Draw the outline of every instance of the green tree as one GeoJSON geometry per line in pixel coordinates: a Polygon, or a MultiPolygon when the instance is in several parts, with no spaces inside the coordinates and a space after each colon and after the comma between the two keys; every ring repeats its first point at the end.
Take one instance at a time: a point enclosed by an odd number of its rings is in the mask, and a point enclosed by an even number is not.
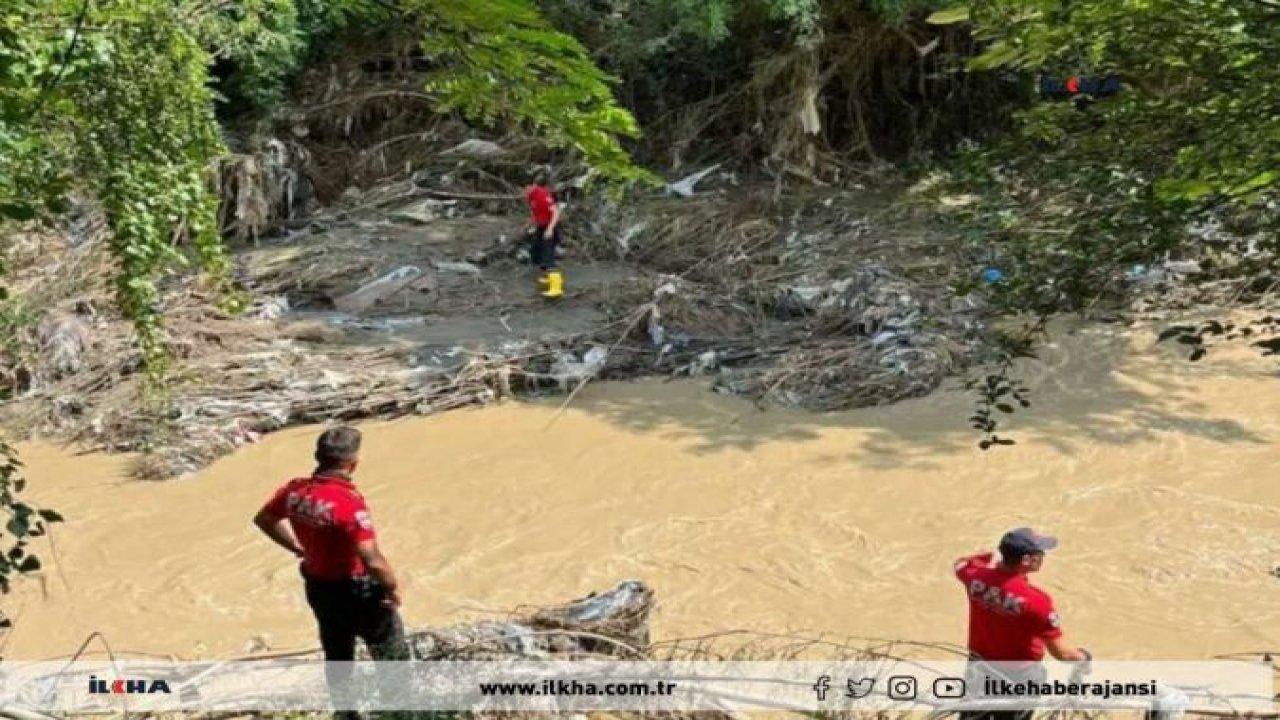
{"type": "Polygon", "coordinates": [[[1038,108],[1023,115],[1024,138],[1037,140],[1053,159],[1062,159],[1070,169],[1108,165],[1141,174],[1158,199],[1176,204],[1191,201],[1193,209],[1254,202],[1280,180],[1280,7],[1268,0],[1083,0],[1068,2],[1061,0],[980,0],[934,15],[938,22],[971,22],[978,36],[988,43],[985,52],[969,61],[972,69],[1010,68],[1024,71],[1086,76],[1117,75],[1127,84],[1126,98],[1089,107],[1089,124],[1082,123],[1080,115],[1060,106],[1038,108]],[[1095,142],[1099,131],[1109,142],[1109,153],[1077,153],[1095,142]]]}
{"type": "Polygon", "coordinates": [[[1164,197],[1198,199],[1211,195],[1248,200],[1280,179],[1280,5],[1264,0],[1143,0],[1093,0],[1074,2],[982,0],[972,6],[971,14],[980,35],[993,41],[991,47],[971,63],[976,67],[1004,66],[1035,70],[1045,68],[1067,73],[1118,73],[1138,92],[1141,102],[1118,107],[1106,120],[1142,131],[1132,141],[1147,148],[1174,152],[1177,160],[1166,176],[1155,179],[1164,197]]]}
{"type": "MultiPolygon", "coordinates": [[[[119,310],[133,323],[151,391],[160,390],[168,357],[159,280],[173,271],[200,270],[202,282],[228,291],[228,260],[216,227],[217,201],[209,179],[213,161],[225,152],[216,113],[219,90],[228,106],[267,113],[283,95],[287,80],[319,42],[354,28],[421,33],[423,52],[440,67],[427,86],[442,110],[458,109],[476,121],[524,125],[551,145],[576,151],[603,179],[618,182],[653,180],[631,162],[619,139],[639,134],[634,120],[613,102],[610,78],[599,70],[576,41],[552,29],[526,0],[340,0],[250,0],[215,3],[191,0],[10,0],[0,14],[0,233],[5,222],[46,222],[62,212],[73,189],[93,197],[106,213],[119,310]]],[[[11,574],[38,570],[39,560],[26,554],[26,542],[60,517],[20,502],[22,484],[12,447],[0,444],[0,506],[10,514],[0,558],[0,591],[11,574]]],[[[234,306],[234,293],[221,294],[234,306]]]]}
{"type": "MultiPolygon", "coordinates": [[[[988,145],[968,147],[951,160],[944,193],[970,193],[976,200],[943,211],[972,245],[973,256],[999,266],[1006,275],[994,294],[1002,310],[1040,315],[1089,307],[1101,300],[1122,298],[1129,290],[1124,271],[1182,253],[1203,257],[1208,275],[1249,272],[1248,267],[1187,231],[1188,222],[1209,214],[1244,223],[1238,228],[1252,231],[1271,228],[1267,241],[1275,251],[1277,216],[1265,207],[1280,177],[1280,5],[1267,0],[972,0],[935,13],[929,20],[939,25],[968,24],[984,46],[968,63],[969,71],[1018,71],[1025,79],[1042,72],[1059,78],[1117,76],[1125,83],[1121,95],[1093,102],[1083,97],[1072,103],[1038,103],[1017,114],[1017,132],[988,145]]],[[[986,426],[991,412],[974,422],[986,426]]],[[[1004,386],[988,383],[994,393],[1004,386]]]]}

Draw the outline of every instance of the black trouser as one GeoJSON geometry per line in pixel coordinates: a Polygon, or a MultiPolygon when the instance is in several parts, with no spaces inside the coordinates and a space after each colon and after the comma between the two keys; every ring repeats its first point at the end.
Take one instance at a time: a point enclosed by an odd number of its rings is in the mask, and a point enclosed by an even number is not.
{"type": "Polygon", "coordinates": [[[306,597],[316,619],[326,662],[326,676],[335,704],[341,698],[351,674],[357,637],[364,641],[373,660],[409,660],[409,653],[401,619],[396,609],[383,604],[387,593],[381,585],[367,577],[338,581],[323,581],[307,577],[304,572],[306,597]]]}
{"type": "Polygon", "coordinates": [[[549,239],[545,237],[546,226],[538,226],[530,232],[528,239],[531,262],[545,271],[555,270],[557,266],[557,250],[561,242],[560,228],[557,224],[549,239]]]}

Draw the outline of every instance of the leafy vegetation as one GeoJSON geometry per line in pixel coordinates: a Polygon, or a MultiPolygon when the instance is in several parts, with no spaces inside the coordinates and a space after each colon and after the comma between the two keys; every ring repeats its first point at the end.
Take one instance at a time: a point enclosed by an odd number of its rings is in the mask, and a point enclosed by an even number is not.
{"type": "MultiPolygon", "coordinates": [[[[42,563],[38,556],[29,551],[31,539],[47,535],[52,524],[62,522],[64,518],[53,510],[43,509],[22,501],[19,497],[25,488],[25,481],[20,475],[21,464],[10,446],[0,441],[0,507],[7,515],[4,532],[0,537],[0,593],[9,593],[13,577],[35,573],[41,569],[42,563]]],[[[0,628],[10,627],[11,621],[0,611],[0,628]]]]}
{"type": "Polygon", "coordinates": [[[472,119],[490,127],[501,123],[523,125],[553,147],[575,150],[598,175],[613,181],[656,181],[655,177],[634,165],[618,139],[636,137],[640,131],[632,115],[618,106],[610,89],[613,80],[591,61],[582,45],[572,37],[554,30],[527,0],[491,0],[485,4],[467,0],[420,0],[405,3],[421,15],[424,33],[420,46],[426,58],[438,65],[426,84],[427,91],[435,95],[442,110],[459,110],[472,119]]]}
{"type": "MultiPolygon", "coordinates": [[[[407,26],[422,34],[422,52],[439,66],[428,87],[442,110],[457,109],[478,122],[523,124],[554,146],[573,149],[603,177],[616,181],[652,179],[633,165],[618,138],[637,135],[635,121],[612,100],[609,77],[594,67],[577,41],[556,31],[524,0],[429,0],[396,2],[260,0],[233,3],[157,2],[150,0],[12,0],[0,14],[0,222],[46,222],[66,210],[73,189],[93,199],[105,213],[116,270],[116,301],[133,325],[152,391],[160,390],[168,358],[159,281],[172,270],[198,268],[215,290],[229,290],[228,261],[216,228],[217,201],[209,177],[214,159],[225,153],[215,100],[222,91],[224,115],[263,112],[282,99],[286,82],[319,43],[357,25],[407,26]]],[[[0,570],[4,590],[10,573],[35,570],[40,561],[25,553],[26,538],[40,534],[56,514],[42,515],[16,499],[22,485],[12,448],[3,445],[0,505],[12,515],[5,532],[14,544],[0,570]]],[[[239,298],[222,292],[232,310],[239,298]]]]}
{"type": "MultiPolygon", "coordinates": [[[[1038,72],[1057,77],[1118,77],[1125,87],[1119,96],[1096,100],[1082,96],[1069,103],[1041,102],[1014,113],[1016,131],[990,143],[965,147],[948,162],[931,198],[965,197],[942,212],[969,244],[972,258],[1001,270],[1005,278],[992,289],[999,310],[1039,315],[1080,310],[1125,298],[1137,276],[1166,259],[1197,258],[1203,280],[1271,271],[1241,260],[1246,248],[1226,246],[1191,230],[1194,224],[1210,220],[1224,223],[1264,255],[1277,249],[1277,218],[1272,200],[1280,173],[1280,95],[1276,85],[1280,44],[1280,5],[1265,0],[1226,1],[1032,0],[975,0],[943,8],[929,17],[933,24],[968,27],[983,44],[982,52],[967,60],[968,71],[1012,70],[1029,79],[1038,72]]],[[[1249,335],[1217,320],[1191,333],[1174,333],[1194,361],[1204,356],[1207,338],[1243,338],[1249,335]]]]}
{"type": "MultiPolygon", "coordinates": [[[[1120,97],[1069,104],[1042,103],[1018,113],[1018,132],[995,144],[961,153],[952,167],[950,188],[976,193],[982,198],[957,216],[1010,267],[1004,293],[1009,307],[1074,309],[1115,288],[1124,269],[1188,249],[1187,223],[1205,214],[1257,210],[1280,178],[1280,76],[1280,6],[1265,1],[1225,2],[1214,0],[1132,2],[1113,0],[1011,2],[980,0],[934,16],[934,22],[970,22],[987,47],[967,64],[972,69],[1002,68],[1067,76],[1118,76],[1127,85],[1120,97]]],[[[1274,228],[1274,216],[1253,212],[1250,217],[1274,228]]]]}
{"type": "Polygon", "coordinates": [[[1280,6],[1265,0],[1118,1],[1090,0],[1083,2],[981,0],[970,7],[979,36],[993,41],[984,54],[970,61],[971,67],[1008,67],[1026,70],[1050,69],[1073,74],[1117,74],[1134,89],[1134,100],[1101,110],[1103,122],[1128,127],[1132,146],[1170,151],[1173,161],[1167,172],[1151,179],[1163,198],[1198,200],[1213,195],[1245,202],[1280,181],[1280,116],[1275,112],[1280,95],[1275,82],[1280,76],[1280,6]]]}
{"type": "Polygon", "coordinates": [[[1004,109],[1025,92],[1023,88],[995,74],[950,75],[946,71],[974,49],[969,33],[925,27],[919,19],[937,4],[936,0],[866,0],[840,3],[809,0],[717,0],[711,3],[682,0],[540,0],[547,16],[582,40],[596,59],[621,78],[620,97],[644,125],[650,142],[642,146],[646,160],[676,167],[730,155],[745,162],[767,161],[770,172],[797,170],[803,175],[835,178],[841,164],[940,151],[964,135],[977,136],[1003,127],[1004,109]]]}

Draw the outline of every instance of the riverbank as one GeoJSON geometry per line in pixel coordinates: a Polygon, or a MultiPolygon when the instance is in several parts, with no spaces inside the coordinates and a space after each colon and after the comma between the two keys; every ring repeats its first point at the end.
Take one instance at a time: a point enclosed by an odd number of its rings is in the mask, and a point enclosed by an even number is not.
{"type": "MultiPolygon", "coordinates": [[[[1086,325],[1074,334],[1057,330],[1042,362],[1024,366],[1037,403],[1010,427],[1018,446],[982,454],[963,422],[973,398],[953,389],[883,407],[820,415],[777,408],[761,414],[750,402],[708,393],[696,382],[609,383],[589,386],[562,412],[563,397],[367,425],[361,476],[391,556],[405,580],[405,615],[412,625],[445,625],[531,604],[554,603],[629,577],[644,580],[657,592],[654,640],[741,629],[957,643],[964,639],[964,598],[949,573],[952,558],[989,547],[1007,527],[1033,523],[1063,539],[1037,580],[1057,598],[1069,637],[1107,658],[1200,658],[1280,647],[1280,584],[1271,573],[1280,558],[1280,493],[1269,471],[1280,459],[1273,365],[1249,351],[1215,353],[1194,365],[1153,341],[1150,331],[1086,325]]],[[[90,631],[102,631],[117,649],[220,658],[242,653],[261,634],[275,650],[311,646],[313,630],[291,561],[255,534],[247,519],[279,481],[308,469],[314,427],[277,432],[183,481],[156,485],[128,482],[126,457],[74,454],[46,445],[23,446],[34,501],[65,512],[43,599],[36,581],[24,582],[11,603],[17,624],[5,656],[32,659],[73,652],[90,631]]]]}
{"type": "Polygon", "coordinates": [[[189,277],[174,275],[165,284],[165,318],[176,363],[163,410],[141,407],[139,357],[129,325],[110,310],[110,265],[101,234],[20,237],[12,255],[18,303],[31,312],[14,332],[21,348],[3,362],[13,398],[0,413],[0,423],[16,437],[42,437],[114,452],[148,451],[129,470],[136,477],[158,479],[186,475],[270,432],[299,424],[432,413],[519,396],[564,394],[588,379],[630,379],[649,376],[704,377],[718,390],[770,404],[826,411],[878,405],[926,394],[970,362],[981,342],[982,293],[953,298],[953,278],[967,269],[925,225],[893,216],[893,193],[840,189],[770,199],[762,188],[738,188],[712,177],[693,198],[655,198],[628,208],[570,205],[569,245],[564,263],[570,293],[553,304],[538,296],[533,270],[520,262],[518,202],[499,214],[491,201],[442,200],[411,183],[381,187],[329,210],[298,232],[235,250],[237,277],[250,306],[240,315],[226,312],[189,277]]]}

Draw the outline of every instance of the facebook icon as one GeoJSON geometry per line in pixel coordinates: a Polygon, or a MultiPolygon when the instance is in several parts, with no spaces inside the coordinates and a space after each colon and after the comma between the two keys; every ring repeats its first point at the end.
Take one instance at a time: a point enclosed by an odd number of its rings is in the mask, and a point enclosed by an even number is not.
{"type": "Polygon", "coordinates": [[[828,692],[830,688],[831,680],[830,676],[825,675],[820,677],[813,686],[816,696],[818,701],[825,701],[828,692]]]}

